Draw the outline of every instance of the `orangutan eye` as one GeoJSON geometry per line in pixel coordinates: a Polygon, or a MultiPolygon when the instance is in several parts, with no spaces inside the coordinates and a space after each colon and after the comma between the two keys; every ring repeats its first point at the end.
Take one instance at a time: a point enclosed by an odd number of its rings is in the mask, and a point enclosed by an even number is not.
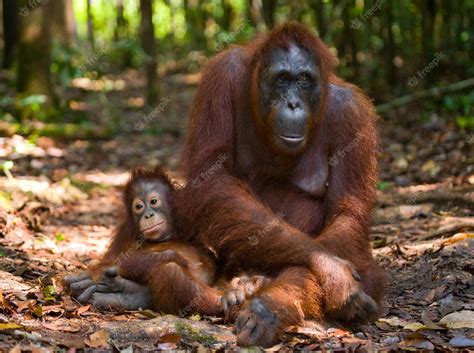
{"type": "Polygon", "coordinates": [[[156,209],[160,207],[162,205],[162,201],[160,195],[157,193],[151,193],[153,194],[149,195],[149,199],[148,199],[151,206],[156,209]]]}
{"type": "Polygon", "coordinates": [[[287,83],[289,79],[288,74],[284,73],[280,73],[277,78],[277,82],[279,86],[285,86],[287,83]]]}
{"type": "Polygon", "coordinates": [[[136,198],[133,203],[132,209],[134,213],[139,214],[144,211],[144,205],[142,201],[140,199],[136,198]]]}
{"type": "Polygon", "coordinates": [[[304,86],[308,86],[310,83],[310,77],[306,74],[302,74],[298,76],[298,81],[297,81],[299,85],[304,86]]]}

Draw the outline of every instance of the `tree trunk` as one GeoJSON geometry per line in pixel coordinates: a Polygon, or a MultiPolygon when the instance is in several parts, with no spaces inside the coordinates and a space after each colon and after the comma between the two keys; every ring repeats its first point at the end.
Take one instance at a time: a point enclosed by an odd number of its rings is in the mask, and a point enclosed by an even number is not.
{"type": "Polygon", "coordinates": [[[115,41],[118,41],[122,39],[127,37],[127,22],[124,15],[124,11],[123,0],[116,0],[116,7],[117,11],[116,16],[116,25],[114,31],[114,37],[115,41]]]}
{"type": "Polygon", "coordinates": [[[95,45],[94,34],[94,21],[93,17],[91,4],[91,0],[87,0],[87,38],[92,50],[94,50],[95,45]]]}
{"type": "Polygon", "coordinates": [[[51,31],[52,38],[58,40],[62,45],[66,47],[70,47],[74,43],[76,35],[75,30],[73,7],[72,0],[54,0],[49,2],[50,11],[51,31]]]}
{"type": "Polygon", "coordinates": [[[248,8],[252,22],[258,31],[260,31],[264,30],[265,24],[262,17],[261,1],[257,0],[248,0],[248,8]]]}
{"type": "Polygon", "coordinates": [[[319,36],[323,41],[325,37],[327,32],[327,20],[325,12],[325,5],[323,1],[324,0],[316,0],[318,1],[314,1],[314,3],[313,7],[317,21],[317,27],[319,35],[319,36]]]}
{"type": "Polygon", "coordinates": [[[424,1],[422,21],[423,29],[422,27],[423,39],[423,47],[425,62],[428,63],[431,61],[434,54],[434,21],[436,13],[436,5],[435,0],[428,0],[424,1]]]}
{"type": "Polygon", "coordinates": [[[442,15],[443,21],[442,19],[441,39],[442,37],[441,43],[441,47],[445,49],[443,50],[447,50],[451,49],[451,22],[450,20],[452,16],[452,3],[448,1],[443,1],[441,11],[442,11],[442,15]]]}
{"type": "Polygon", "coordinates": [[[223,9],[223,15],[221,19],[220,24],[221,29],[230,32],[230,27],[234,16],[233,9],[231,2],[228,0],[221,0],[221,5],[223,9]]]}
{"type": "Polygon", "coordinates": [[[386,61],[388,73],[388,80],[390,85],[396,85],[396,68],[394,64],[395,50],[395,46],[393,34],[392,29],[393,20],[392,9],[392,3],[388,2],[386,11],[387,13],[387,26],[386,30],[387,35],[386,44],[387,42],[386,55],[386,61]]]}
{"type": "Polygon", "coordinates": [[[267,28],[269,29],[273,28],[274,24],[274,13],[276,8],[277,2],[273,0],[262,0],[264,20],[267,28]]]}
{"type": "Polygon", "coordinates": [[[14,61],[15,56],[18,45],[18,24],[19,20],[18,18],[19,8],[17,0],[3,0],[3,23],[4,43],[3,68],[7,69],[11,68],[14,61]]]}
{"type": "Polygon", "coordinates": [[[152,0],[140,0],[141,20],[141,44],[143,49],[148,56],[145,71],[146,71],[147,87],[147,103],[151,106],[155,105],[158,99],[159,89],[158,85],[156,53],[156,44],[152,19],[153,10],[152,7],[152,0]]]}
{"type": "Polygon", "coordinates": [[[206,39],[204,34],[205,28],[205,22],[204,15],[201,9],[201,0],[184,0],[184,4],[185,16],[187,27],[190,34],[191,39],[196,48],[201,48],[205,47],[206,39]]]}
{"type": "Polygon", "coordinates": [[[51,49],[50,32],[50,15],[48,2],[43,2],[39,3],[35,6],[31,6],[29,0],[19,0],[20,8],[25,15],[20,17],[19,57],[18,86],[18,91],[27,95],[40,94],[48,97],[47,105],[52,103],[52,93],[50,77],[50,53],[51,49]]]}

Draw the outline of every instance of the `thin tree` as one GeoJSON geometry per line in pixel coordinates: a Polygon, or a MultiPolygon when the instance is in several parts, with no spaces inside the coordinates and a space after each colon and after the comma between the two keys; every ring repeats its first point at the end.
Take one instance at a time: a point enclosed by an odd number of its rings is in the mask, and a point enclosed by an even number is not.
{"type": "Polygon", "coordinates": [[[317,25],[318,33],[320,37],[320,38],[324,40],[328,29],[327,18],[325,11],[325,4],[323,0],[315,0],[313,3],[313,9],[315,13],[317,25]]]}
{"type": "Polygon", "coordinates": [[[435,0],[427,0],[422,2],[422,14],[423,12],[422,21],[422,30],[423,50],[426,64],[431,61],[434,54],[434,34],[436,11],[436,4],[435,0]]]}
{"type": "Polygon", "coordinates": [[[201,8],[201,0],[184,0],[183,4],[185,15],[187,30],[193,43],[195,44],[197,48],[202,48],[206,46],[206,38],[204,34],[205,30],[205,14],[201,8]]]}
{"type": "Polygon", "coordinates": [[[47,104],[52,104],[52,93],[50,75],[50,64],[51,60],[50,55],[51,50],[50,29],[50,12],[48,2],[43,2],[39,3],[35,6],[30,6],[30,0],[20,0],[19,5],[23,14],[20,19],[19,55],[18,78],[18,91],[27,95],[39,94],[44,95],[48,98],[47,104]]]}
{"type": "Polygon", "coordinates": [[[116,0],[116,10],[117,8],[116,17],[116,25],[114,31],[114,37],[115,41],[118,41],[126,37],[127,37],[127,30],[128,30],[127,26],[128,24],[124,14],[124,5],[123,0],[116,0]]]}
{"type": "Polygon", "coordinates": [[[159,90],[157,72],[157,62],[156,57],[157,51],[152,17],[153,11],[152,0],[140,0],[141,20],[141,31],[140,36],[142,48],[147,55],[147,61],[145,66],[145,70],[147,83],[147,92],[146,96],[148,105],[152,106],[158,101],[159,90]]]}
{"type": "Polygon", "coordinates": [[[59,41],[62,45],[66,47],[70,47],[74,43],[75,39],[76,33],[72,0],[54,0],[49,3],[50,8],[51,20],[51,34],[53,38],[59,41]]]}
{"type": "Polygon", "coordinates": [[[386,19],[387,23],[386,30],[386,42],[385,51],[386,59],[385,59],[387,67],[388,75],[388,82],[392,85],[396,85],[396,68],[394,64],[394,59],[396,51],[394,38],[392,28],[393,23],[392,4],[391,2],[388,2],[386,10],[386,19]]]}
{"type": "Polygon", "coordinates": [[[221,5],[223,10],[223,14],[219,22],[221,29],[225,30],[226,31],[230,31],[231,22],[232,22],[234,15],[234,10],[232,4],[230,0],[221,0],[221,5]]]}
{"type": "Polygon", "coordinates": [[[264,19],[266,27],[270,29],[274,26],[274,15],[276,8],[277,2],[273,0],[262,0],[263,14],[264,19]]]}
{"type": "Polygon", "coordinates": [[[16,52],[18,45],[18,15],[19,9],[18,5],[17,0],[3,0],[3,10],[2,14],[3,20],[4,46],[3,61],[3,68],[7,69],[11,68],[14,61],[16,52]]]}
{"type": "Polygon", "coordinates": [[[95,45],[94,36],[94,21],[93,17],[91,0],[86,0],[87,6],[87,38],[92,50],[94,50],[95,45]]]}
{"type": "Polygon", "coordinates": [[[262,5],[261,0],[248,0],[248,5],[247,9],[250,16],[249,16],[252,22],[256,28],[260,31],[264,30],[265,26],[265,23],[262,14],[262,5]]]}

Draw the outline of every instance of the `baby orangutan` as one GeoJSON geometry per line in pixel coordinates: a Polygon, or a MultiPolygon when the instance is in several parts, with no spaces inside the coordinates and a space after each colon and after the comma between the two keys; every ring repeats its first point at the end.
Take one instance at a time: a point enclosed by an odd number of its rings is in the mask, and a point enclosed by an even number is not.
{"type": "Polygon", "coordinates": [[[85,274],[68,276],[62,281],[76,299],[83,303],[88,302],[100,309],[113,309],[136,310],[140,308],[151,308],[157,311],[182,315],[196,312],[207,315],[218,315],[226,311],[229,307],[242,302],[267,282],[264,276],[238,276],[228,283],[223,280],[216,280],[216,269],[215,260],[209,250],[190,245],[181,240],[173,223],[173,201],[175,193],[179,192],[160,167],[152,171],[142,168],[134,168],[123,194],[123,198],[126,214],[116,231],[111,244],[99,265],[93,267],[85,274]]]}

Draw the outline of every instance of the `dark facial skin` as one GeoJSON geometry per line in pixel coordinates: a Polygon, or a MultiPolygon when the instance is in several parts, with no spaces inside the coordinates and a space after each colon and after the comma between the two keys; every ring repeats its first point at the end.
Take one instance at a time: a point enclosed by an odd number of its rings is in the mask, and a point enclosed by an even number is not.
{"type": "Polygon", "coordinates": [[[146,182],[141,182],[134,187],[133,192],[134,197],[132,202],[131,209],[135,223],[147,241],[155,242],[162,241],[169,239],[172,235],[169,216],[170,212],[168,205],[166,201],[166,197],[169,191],[167,186],[157,182],[148,181],[146,182]]]}
{"type": "Polygon", "coordinates": [[[280,48],[270,54],[267,65],[261,72],[260,90],[261,108],[260,116],[271,131],[271,144],[283,153],[294,154],[302,151],[308,142],[310,135],[310,130],[315,120],[316,110],[321,94],[321,76],[319,68],[310,54],[303,49],[295,45],[291,45],[287,50],[280,48]]]}

